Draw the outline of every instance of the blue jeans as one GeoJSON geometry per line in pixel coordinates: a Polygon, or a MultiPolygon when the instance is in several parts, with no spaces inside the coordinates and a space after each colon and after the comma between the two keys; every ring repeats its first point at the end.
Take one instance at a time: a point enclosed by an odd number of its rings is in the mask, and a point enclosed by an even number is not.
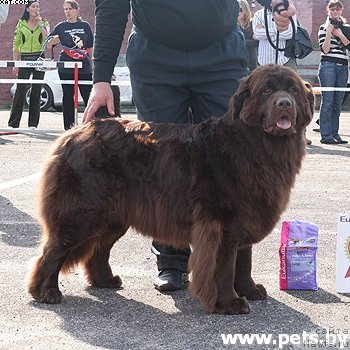
{"type": "MultiPolygon", "coordinates": [[[[320,114],[319,121],[321,137],[321,140],[339,139],[339,118],[341,110],[342,101],[345,93],[344,91],[322,91],[321,97],[320,114]]],[[[322,61],[319,66],[318,76],[319,76],[320,87],[346,87],[348,78],[348,68],[346,65],[342,65],[335,63],[326,61],[322,61]]]]}

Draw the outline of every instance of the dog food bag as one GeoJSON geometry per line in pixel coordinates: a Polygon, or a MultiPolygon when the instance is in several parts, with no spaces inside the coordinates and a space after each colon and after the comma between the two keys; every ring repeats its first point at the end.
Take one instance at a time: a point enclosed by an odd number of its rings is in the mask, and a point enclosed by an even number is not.
{"type": "Polygon", "coordinates": [[[316,225],[306,222],[294,220],[295,221],[285,221],[282,223],[281,240],[281,244],[279,252],[280,258],[280,290],[318,290],[316,271],[316,258],[318,242],[318,228],[316,225]]]}

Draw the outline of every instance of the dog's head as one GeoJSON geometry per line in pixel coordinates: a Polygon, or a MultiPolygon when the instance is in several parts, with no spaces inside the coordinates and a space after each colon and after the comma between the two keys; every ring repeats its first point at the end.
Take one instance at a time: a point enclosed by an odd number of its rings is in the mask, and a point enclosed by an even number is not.
{"type": "Polygon", "coordinates": [[[291,135],[297,132],[302,132],[311,121],[313,116],[315,100],[311,85],[305,82],[299,77],[297,73],[290,68],[278,65],[265,65],[257,68],[247,77],[242,79],[239,87],[236,93],[231,100],[229,113],[233,119],[240,119],[249,126],[262,128],[267,133],[275,135],[291,135]]]}

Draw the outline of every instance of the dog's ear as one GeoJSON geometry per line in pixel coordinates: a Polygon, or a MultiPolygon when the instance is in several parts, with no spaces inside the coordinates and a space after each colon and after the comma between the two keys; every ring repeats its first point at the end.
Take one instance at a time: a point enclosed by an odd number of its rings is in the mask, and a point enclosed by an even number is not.
{"type": "Polygon", "coordinates": [[[305,87],[306,85],[307,93],[307,97],[309,104],[310,111],[312,115],[314,114],[315,104],[315,96],[314,94],[312,85],[308,82],[304,81],[305,87]]]}
{"type": "Polygon", "coordinates": [[[305,85],[306,100],[304,104],[303,105],[304,111],[303,111],[305,118],[304,124],[303,127],[305,127],[310,124],[313,118],[315,106],[315,96],[313,92],[313,89],[310,83],[306,81],[303,81],[304,87],[305,85]]]}
{"type": "Polygon", "coordinates": [[[250,126],[257,126],[260,124],[260,120],[258,119],[254,109],[256,108],[253,100],[256,99],[252,96],[251,89],[252,85],[256,84],[256,76],[257,76],[254,72],[247,77],[241,79],[240,85],[237,91],[232,98],[231,104],[230,109],[231,107],[233,119],[241,119],[246,124],[250,126]]]}
{"type": "Polygon", "coordinates": [[[230,102],[230,108],[233,119],[238,119],[242,118],[243,108],[246,101],[250,96],[250,92],[249,87],[250,76],[241,79],[240,84],[238,89],[231,99],[230,102]]]}

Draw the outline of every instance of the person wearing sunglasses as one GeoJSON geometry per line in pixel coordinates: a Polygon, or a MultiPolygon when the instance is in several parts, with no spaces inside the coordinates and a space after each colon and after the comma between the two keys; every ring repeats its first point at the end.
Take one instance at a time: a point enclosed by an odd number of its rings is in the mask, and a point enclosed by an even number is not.
{"type": "MultiPolygon", "coordinates": [[[[34,61],[43,56],[42,48],[50,29],[49,22],[41,17],[39,0],[28,0],[25,6],[24,11],[16,26],[13,43],[13,61],[34,61]]],[[[24,105],[27,83],[17,83],[16,91],[13,98],[10,115],[8,122],[8,128],[19,128],[24,105]]],[[[29,107],[28,127],[32,129],[36,129],[38,125],[40,116],[40,110],[41,92],[42,84],[31,84],[29,107]]],[[[34,67],[27,67],[23,68],[13,67],[13,74],[19,79],[29,79],[31,76],[33,80],[43,80],[45,73],[37,70],[34,67]]]]}
{"type": "MultiPolygon", "coordinates": [[[[59,61],[68,62],[82,62],[82,67],[78,69],[78,76],[80,81],[92,81],[92,62],[91,62],[93,42],[93,33],[89,23],[80,17],[80,4],[75,0],[64,0],[63,5],[63,9],[66,19],[57,24],[48,37],[47,48],[50,49],[54,46],[60,44],[62,49],[59,55],[59,61]]],[[[63,97],[63,122],[65,131],[71,128],[75,125],[74,101],[74,85],[62,83],[63,97]]],[[[74,71],[72,68],[58,67],[59,78],[63,81],[74,80],[74,71]]],[[[87,104],[91,89],[91,85],[83,84],[78,84],[80,93],[85,105],[87,104]]]]}
{"type": "MultiPolygon", "coordinates": [[[[350,48],[350,41],[344,34],[342,28],[347,25],[345,19],[342,15],[344,6],[341,1],[332,0],[327,3],[327,17],[326,22],[321,25],[318,32],[318,40],[321,51],[321,58],[318,73],[319,82],[321,87],[332,87],[339,88],[347,86],[348,74],[348,62],[346,49],[350,48]]],[[[342,102],[344,97],[344,91],[322,91],[319,118],[319,122],[321,138],[320,142],[324,144],[344,144],[349,142],[342,139],[339,134],[339,120],[342,102]]]]}

